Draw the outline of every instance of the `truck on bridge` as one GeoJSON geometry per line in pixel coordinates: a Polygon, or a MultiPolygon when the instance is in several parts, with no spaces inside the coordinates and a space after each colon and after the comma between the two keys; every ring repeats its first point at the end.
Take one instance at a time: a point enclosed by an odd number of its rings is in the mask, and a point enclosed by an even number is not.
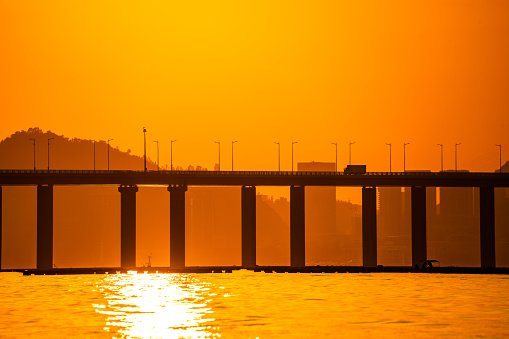
{"type": "Polygon", "coordinates": [[[347,166],[344,170],[344,174],[365,174],[366,172],[366,165],[347,165],[347,166]]]}

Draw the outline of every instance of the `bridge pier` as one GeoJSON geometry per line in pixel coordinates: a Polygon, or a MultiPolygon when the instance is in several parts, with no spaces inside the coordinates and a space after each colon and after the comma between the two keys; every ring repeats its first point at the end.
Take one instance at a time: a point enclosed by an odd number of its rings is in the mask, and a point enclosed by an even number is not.
{"type": "Polygon", "coordinates": [[[121,194],[121,268],[127,268],[136,267],[136,194],[139,188],[135,185],[122,185],[117,189],[121,194]]]}
{"type": "Polygon", "coordinates": [[[305,186],[291,186],[290,189],[290,256],[291,266],[296,267],[305,267],[305,186]]]}
{"type": "Polygon", "coordinates": [[[51,269],[53,266],[53,185],[38,185],[37,188],[37,269],[51,269]]]}
{"type": "Polygon", "coordinates": [[[170,267],[172,268],[185,267],[185,194],[187,190],[187,185],[170,185],[167,189],[170,193],[170,267]]]}
{"type": "Polygon", "coordinates": [[[412,266],[415,267],[420,262],[427,260],[427,248],[426,201],[426,187],[411,187],[411,218],[412,258],[412,266]]]}
{"type": "Polygon", "coordinates": [[[480,187],[480,237],[481,259],[481,268],[496,267],[495,244],[495,202],[494,187],[480,187]]]}
{"type": "Polygon", "coordinates": [[[2,186],[0,186],[0,269],[2,269],[2,231],[2,211],[3,207],[2,202],[2,186]]]}
{"type": "Polygon", "coordinates": [[[242,266],[247,267],[256,267],[256,186],[242,186],[241,195],[242,235],[242,266]]]}
{"type": "Polygon", "coordinates": [[[376,187],[362,187],[362,241],[363,263],[364,267],[377,267],[377,204],[376,187]]]}

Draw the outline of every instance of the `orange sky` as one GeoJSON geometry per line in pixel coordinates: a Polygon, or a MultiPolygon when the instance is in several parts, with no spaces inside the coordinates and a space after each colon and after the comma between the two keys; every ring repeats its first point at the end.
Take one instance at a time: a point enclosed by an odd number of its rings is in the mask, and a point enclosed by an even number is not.
{"type": "Polygon", "coordinates": [[[491,171],[498,167],[498,143],[506,144],[503,162],[509,159],[509,4],[507,0],[490,1],[180,1],[32,1],[2,0],[0,5],[0,139],[4,138],[18,130],[38,127],[71,137],[102,139],[113,138],[112,146],[142,154],[143,143],[142,126],[148,129],[148,156],[155,159],[156,147],[152,140],[160,140],[161,164],[169,163],[169,140],[174,138],[174,165],[200,165],[212,169],[217,160],[217,141],[222,141],[222,169],[231,170],[231,141],[235,139],[235,170],[277,170],[277,147],[273,141],[281,141],[281,170],[291,169],[291,140],[300,142],[295,146],[295,161],[334,161],[334,141],[339,143],[338,167],[343,168],[348,160],[348,142],[353,141],[353,162],[367,164],[369,171],[388,171],[388,142],[393,143],[393,171],[402,171],[403,142],[407,142],[407,169],[440,169],[440,143],[445,144],[445,169],[454,168],[454,143],[459,142],[459,169],[491,171]]]}

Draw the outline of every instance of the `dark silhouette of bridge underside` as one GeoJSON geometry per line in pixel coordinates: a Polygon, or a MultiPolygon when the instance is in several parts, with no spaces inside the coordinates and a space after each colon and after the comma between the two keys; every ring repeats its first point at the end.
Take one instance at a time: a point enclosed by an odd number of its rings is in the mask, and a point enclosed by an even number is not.
{"type": "MultiPolygon", "coordinates": [[[[374,172],[363,174],[346,174],[342,172],[304,172],[228,171],[219,172],[209,171],[82,171],[62,170],[42,171],[20,170],[2,170],[0,174],[0,206],[2,201],[1,186],[37,185],[37,268],[43,270],[51,269],[53,265],[53,185],[118,185],[121,199],[121,268],[136,267],[136,194],[140,185],[156,185],[167,186],[170,194],[170,267],[175,268],[185,267],[185,195],[188,186],[241,186],[242,230],[242,266],[252,268],[256,266],[256,186],[290,186],[290,259],[292,267],[305,267],[305,186],[362,186],[362,225],[363,267],[377,267],[377,234],[376,187],[411,187],[412,239],[412,265],[416,266],[427,260],[426,224],[426,187],[480,187],[480,243],[481,268],[495,267],[495,234],[494,187],[509,187],[509,173],[426,172],[374,172]]],[[[1,211],[0,207],[0,263],[1,259],[1,211]]]]}

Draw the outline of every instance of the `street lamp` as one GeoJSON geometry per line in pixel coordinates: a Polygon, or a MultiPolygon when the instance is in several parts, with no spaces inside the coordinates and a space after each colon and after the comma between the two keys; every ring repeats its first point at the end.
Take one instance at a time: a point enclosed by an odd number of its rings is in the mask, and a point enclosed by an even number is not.
{"type": "Polygon", "coordinates": [[[36,169],[36,161],[35,163],[36,155],[36,140],[35,138],[31,138],[29,139],[33,141],[34,150],[33,155],[34,160],[33,162],[34,172],[36,169]]]}
{"type": "Polygon", "coordinates": [[[333,143],[330,144],[336,145],[335,146],[335,171],[337,174],[337,142],[333,143]]]}
{"type": "Polygon", "coordinates": [[[232,141],[232,172],[234,167],[233,164],[233,154],[234,156],[233,148],[233,144],[239,142],[237,141],[232,141]]]}
{"type": "Polygon", "coordinates": [[[441,147],[441,172],[443,172],[443,144],[436,144],[441,147]]]}
{"type": "Polygon", "coordinates": [[[294,157],[294,149],[293,145],[299,143],[297,142],[292,142],[292,171],[293,173],[294,163],[294,159],[293,161],[294,157]]]}
{"type": "Polygon", "coordinates": [[[404,143],[404,172],[406,172],[406,145],[408,145],[411,143],[404,143]]]}
{"type": "Polygon", "coordinates": [[[50,140],[52,140],[55,138],[48,138],[48,172],[50,169],[50,146],[49,148],[50,144],[50,140]]]}
{"type": "Polygon", "coordinates": [[[389,160],[390,166],[390,173],[392,173],[392,144],[390,143],[386,143],[386,145],[388,145],[390,150],[389,154],[389,158],[390,162],[389,160]]]}
{"type": "Polygon", "coordinates": [[[218,158],[218,171],[220,171],[220,141],[216,141],[214,142],[218,144],[218,153],[219,151],[218,155],[219,153],[218,158]]]}
{"type": "Polygon", "coordinates": [[[171,171],[173,171],[172,158],[172,144],[178,140],[171,140],[170,143],[170,158],[171,164],[170,162],[171,167],[171,171]]]}
{"type": "Polygon", "coordinates": [[[280,173],[280,142],[273,142],[278,145],[278,170],[280,173]]]}
{"type": "Polygon", "coordinates": [[[502,173],[501,169],[502,167],[502,144],[497,144],[496,146],[500,148],[499,159],[500,163],[499,161],[500,166],[499,173],[502,173]]]}
{"type": "Polygon", "coordinates": [[[350,142],[349,145],[349,163],[351,166],[351,145],[355,144],[355,142],[350,142]]]}
{"type": "Polygon", "coordinates": [[[456,143],[455,146],[455,170],[457,173],[457,146],[461,145],[461,143],[456,143]]]}
{"type": "Polygon", "coordinates": [[[110,151],[109,153],[110,147],[109,142],[115,140],[113,139],[107,139],[108,146],[107,151],[108,151],[107,154],[107,168],[109,172],[110,166],[109,167],[110,160],[110,154],[109,156],[110,151]]]}
{"type": "Polygon", "coordinates": [[[156,141],[152,141],[155,142],[157,145],[157,171],[159,171],[159,143],[157,139],[156,141]]]}
{"type": "Polygon", "coordinates": [[[147,171],[146,160],[146,132],[147,132],[145,127],[143,127],[144,141],[144,169],[145,173],[147,171]]]}
{"type": "Polygon", "coordinates": [[[96,151],[95,147],[96,141],[94,138],[93,143],[93,163],[94,167],[93,168],[95,172],[96,169],[96,151]]]}

